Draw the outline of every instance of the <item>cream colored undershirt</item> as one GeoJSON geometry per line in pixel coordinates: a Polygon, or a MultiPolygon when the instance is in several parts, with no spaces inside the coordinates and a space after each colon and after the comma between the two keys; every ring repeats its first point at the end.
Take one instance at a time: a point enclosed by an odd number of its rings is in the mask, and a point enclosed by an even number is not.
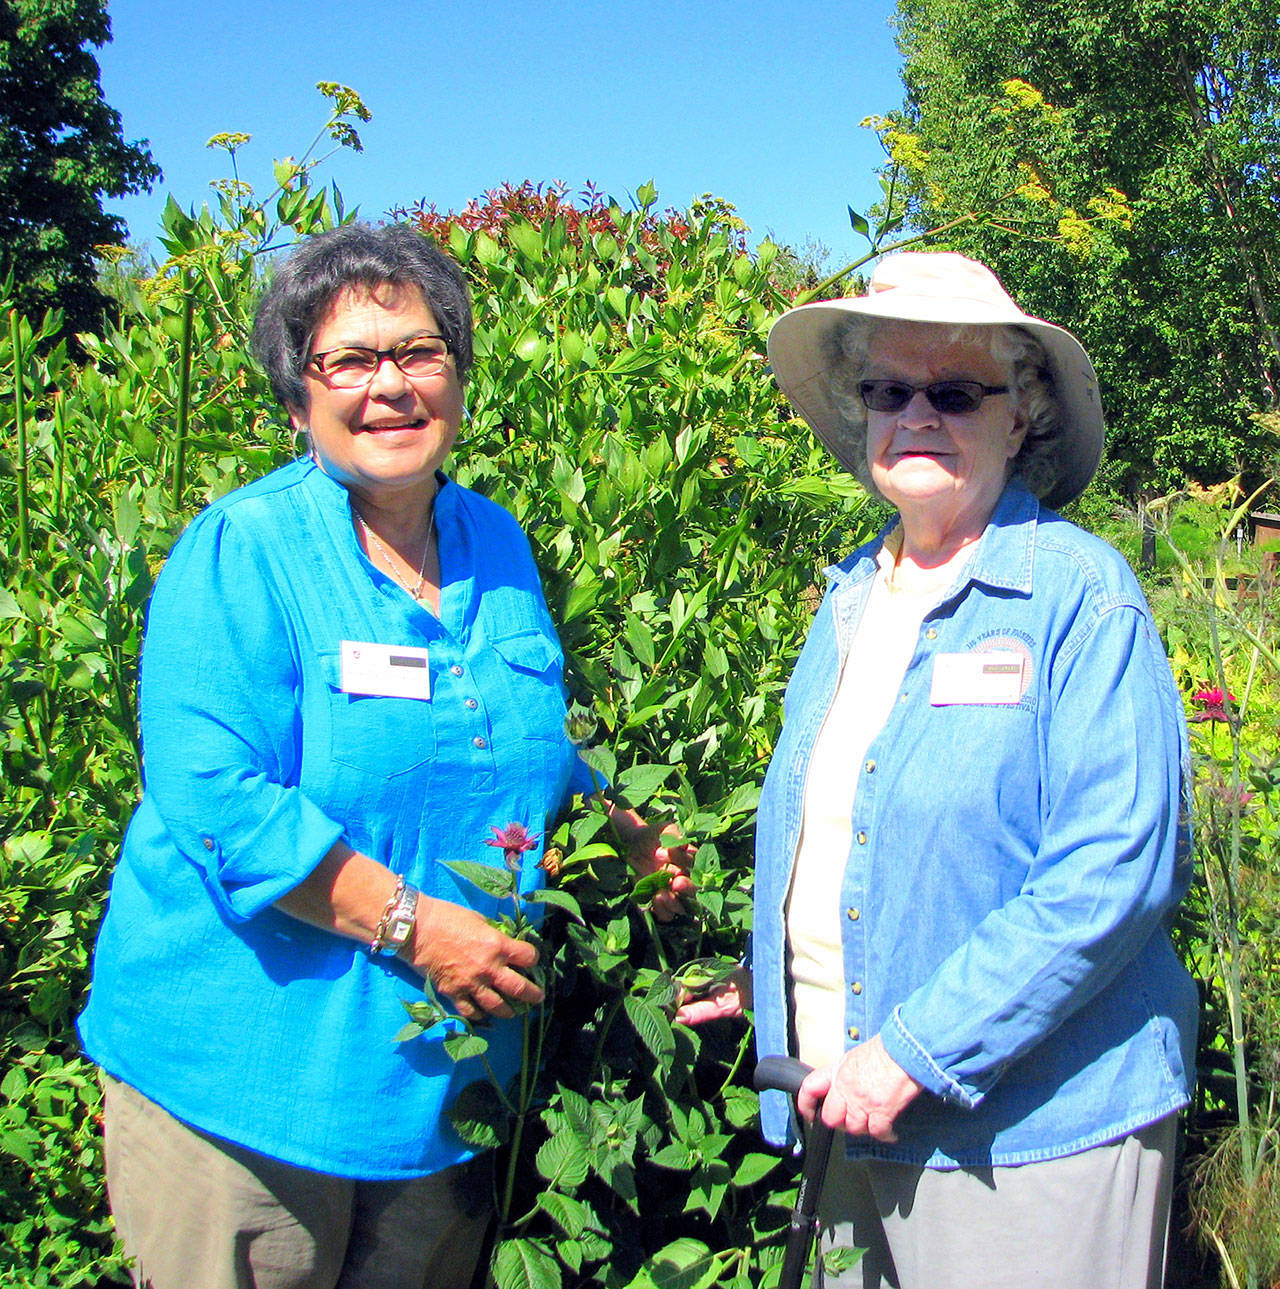
{"type": "Polygon", "coordinates": [[[849,987],[843,966],[841,886],[852,843],[852,815],[858,779],[868,748],[886,722],[917,644],[922,621],[972,552],[969,547],[933,575],[904,590],[890,587],[897,545],[887,540],[876,558],[880,566],[843,665],[835,694],[813,748],[806,780],[801,833],[786,912],[790,956],[793,1015],[800,1059],[816,1067],[831,1065],[846,1051],[845,994],[849,987]]]}

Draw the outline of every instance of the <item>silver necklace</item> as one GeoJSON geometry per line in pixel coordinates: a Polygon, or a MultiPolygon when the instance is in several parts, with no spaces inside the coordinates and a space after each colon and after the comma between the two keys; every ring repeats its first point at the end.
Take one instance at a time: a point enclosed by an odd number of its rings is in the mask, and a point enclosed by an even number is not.
{"type": "Polygon", "coordinates": [[[434,532],[434,523],[429,526],[416,584],[412,587],[401,577],[388,550],[369,526],[357,509],[356,518],[367,539],[379,553],[395,581],[416,601],[421,599],[425,582],[425,572],[434,532]]]}

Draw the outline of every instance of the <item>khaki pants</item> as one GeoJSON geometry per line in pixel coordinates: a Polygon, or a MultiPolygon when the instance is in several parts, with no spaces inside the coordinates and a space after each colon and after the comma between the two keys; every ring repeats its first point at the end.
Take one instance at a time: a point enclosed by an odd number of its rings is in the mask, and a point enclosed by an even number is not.
{"type": "Polygon", "coordinates": [[[1062,1158],[1020,1166],[942,1171],[877,1160],[847,1160],[835,1142],[820,1205],[822,1248],[848,1244],[867,1249],[860,1263],[839,1276],[826,1276],[825,1289],[1158,1289],[1163,1284],[1177,1119],[1170,1116],[1118,1141],[1062,1158]]]}
{"type": "Polygon", "coordinates": [[[134,1258],[132,1276],[139,1289],[424,1289],[469,1289],[492,1214],[492,1160],[486,1156],[430,1176],[399,1182],[363,1182],[295,1167],[191,1129],[128,1085],[103,1074],[107,1185],[113,1216],[125,1251],[134,1258]]]}

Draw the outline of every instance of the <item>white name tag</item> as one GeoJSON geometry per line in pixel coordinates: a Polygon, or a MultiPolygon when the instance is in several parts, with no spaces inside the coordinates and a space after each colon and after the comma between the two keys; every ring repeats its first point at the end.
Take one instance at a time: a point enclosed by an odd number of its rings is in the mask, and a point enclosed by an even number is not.
{"type": "Polygon", "coordinates": [[[430,678],[427,648],[342,640],[340,644],[340,685],[343,692],[362,695],[396,697],[426,700],[430,698],[430,678]]]}
{"type": "Polygon", "coordinates": [[[979,704],[1015,704],[1020,701],[1024,687],[1025,656],[1011,651],[992,651],[935,655],[930,700],[933,706],[979,704]]]}

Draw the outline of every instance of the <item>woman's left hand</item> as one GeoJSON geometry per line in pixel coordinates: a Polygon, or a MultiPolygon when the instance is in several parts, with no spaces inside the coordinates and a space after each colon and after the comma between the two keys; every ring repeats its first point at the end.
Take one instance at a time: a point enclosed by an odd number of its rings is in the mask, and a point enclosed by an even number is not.
{"type": "Polygon", "coordinates": [[[891,1058],[878,1035],[851,1049],[834,1066],[813,1070],[802,1082],[797,1099],[797,1109],[811,1123],[820,1109],[823,1124],[852,1136],[868,1136],[889,1144],[897,1140],[893,1125],[898,1115],[922,1091],[922,1087],[891,1058]]]}
{"type": "Polygon", "coordinates": [[[687,873],[697,849],[693,845],[676,841],[680,835],[674,825],[663,828],[647,824],[635,811],[607,801],[606,806],[610,820],[621,842],[626,849],[626,858],[638,878],[657,872],[670,873],[670,884],[652,897],[653,912],[659,921],[669,921],[687,910],[680,897],[695,895],[697,887],[687,873]]]}

